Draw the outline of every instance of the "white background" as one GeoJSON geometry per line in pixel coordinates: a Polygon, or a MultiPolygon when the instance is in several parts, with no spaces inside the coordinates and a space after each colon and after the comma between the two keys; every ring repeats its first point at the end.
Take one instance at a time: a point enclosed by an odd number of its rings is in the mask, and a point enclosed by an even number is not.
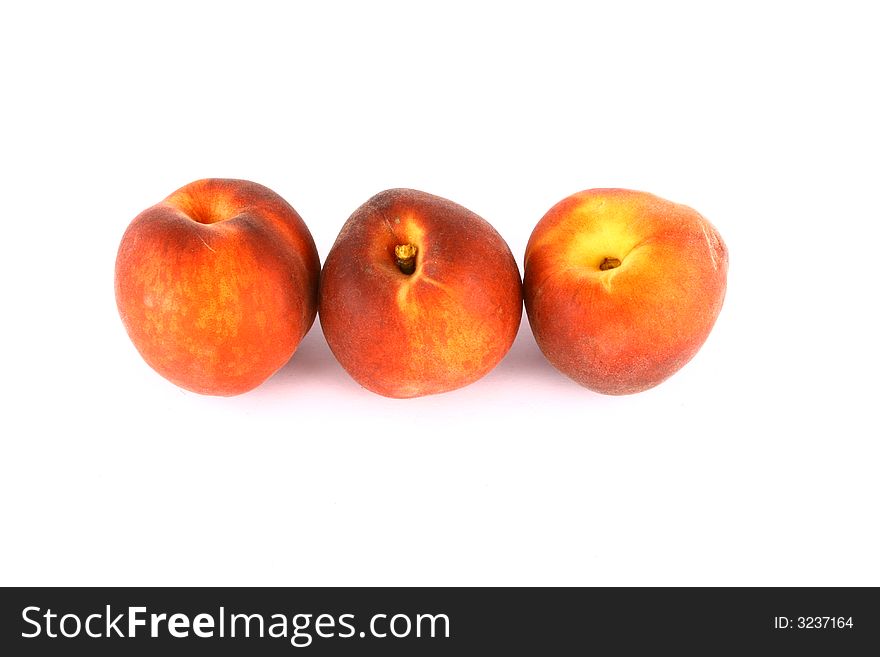
{"type": "Polygon", "coordinates": [[[143,3],[28,3],[0,10],[2,245],[2,429],[0,465],[0,584],[251,585],[710,585],[880,585],[877,271],[880,165],[877,23],[868,12],[871,3],[499,3],[143,3]],[[190,180],[213,176],[246,178],[268,185],[296,207],[313,233],[323,261],[348,214],[377,191],[403,185],[445,196],[481,214],[504,235],[520,263],[532,227],[556,201],[583,188],[613,186],[646,190],[696,208],[717,226],[732,255],[727,301],[713,333],[694,361],[660,387],[628,398],[603,397],[574,384],[545,363],[525,322],[511,353],[489,376],[458,392],[407,401],[385,399],[359,388],[332,359],[317,322],[288,366],[261,388],[237,398],[209,398],[182,391],[152,372],[131,345],[116,314],[112,268],[121,234],[132,217],[190,180]]]}

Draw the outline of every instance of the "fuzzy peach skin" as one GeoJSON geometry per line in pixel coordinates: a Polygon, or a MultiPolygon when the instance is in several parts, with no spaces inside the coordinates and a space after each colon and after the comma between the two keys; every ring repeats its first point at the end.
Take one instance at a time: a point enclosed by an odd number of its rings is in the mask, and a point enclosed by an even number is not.
{"type": "Polygon", "coordinates": [[[324,335],[340,364],[361,386],[387,397],[406,398],[444,392],[468,385],[488,373],[507,353],[518,331],[522,312],[521,278],[513,256],[504,240],[489,223],[470,211],[446,199],[415,190],[393,189],[377,194],[354,212],[344,225],[325,262],[321,278],[319,316],[324,335]],[[410,255],[414,246],[415,256],[407,261],[413,273],[406,273],[399,254],[410,255]]]}
{"type": "Polygon", "coordinates": [[[529,240],[525,254],[524,299],[529,321],[539,347],[552,365],[579,383],[598,392],[618,395],[635,393],[656,386],[684,366],[705,342],[721,309],[725,295],[729,253],[718,231],[695,210],[646,193],[621,189],[593,189],[574,194],[559,202],[539,221],[529,240]]]}
{"type": "Polygon", "coordinates": [[[205,179],[187,185],[137,216],[127,228],[118,251],[115,272],[115,290],[119,314],[132,341],[146,362],[164,377],[183,388],[207,395],[236,395],[257,387],[288,361],[315,319],[320,263],[316,247],[308,228],[294,209],[276,193],[261,185],[243,180],[205,179]]]}

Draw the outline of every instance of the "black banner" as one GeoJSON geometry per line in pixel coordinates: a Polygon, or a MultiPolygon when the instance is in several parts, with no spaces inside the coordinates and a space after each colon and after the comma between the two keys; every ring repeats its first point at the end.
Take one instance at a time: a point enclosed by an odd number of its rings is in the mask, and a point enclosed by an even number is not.
{"type": "Polygon", "coordinates": [[[744,654],[807,654],[852,655],[880,647],[880,595],[873,588],[491,588],[334,588],[15,588],[2,590],[0,655],[60,655],[64,654],[115,655],[145,654],[350,655],[582,654],[594,650],[630,655],[650,647],[648,654],[714,654],[720,650],[742,650],[744,654]]]}

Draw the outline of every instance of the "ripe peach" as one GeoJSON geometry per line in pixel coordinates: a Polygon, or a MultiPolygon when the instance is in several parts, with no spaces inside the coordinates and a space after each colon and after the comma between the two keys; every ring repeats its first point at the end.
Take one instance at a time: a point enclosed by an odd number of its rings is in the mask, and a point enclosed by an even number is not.
{"type": "Polygon", "coordinates": [[[525,256],[524,297],[529,321],[539,347],[554,367],[586,387],[607,394],[630,394],[654,387],[676,372],[695,355],[710,333],[725,298],[728,257],[726,246],[713,226],[693,209],[641,192],[618,189],[595,189],[574,194],[556,204],[538,223],[529,240],[525,256]]]}
{"type": "Polygon", "coordinates": [[[119,312],[130,338],[146,362],[161,375],[183,388],[203,394],[230,395],[243,393],[262,383],[288,361],[315,319],[320,262],[312,236],[297,212],[277,194],[262,185],[242,180],[208,179],[192,182],[137,216],[127,228],[118,251],[115,272],[115,291],[119,312]]]}
{"type": "Polygon", "coordinates": [[[343,227],[326,260],[322,273],[319,306],[320,322],[330,348],[345,370],[363,387],[387,397],[407,398],[448,391],[470,384],[488,373],[508,351],[518,330],[522,311],[521,277],[509,247],[491,225],[472,212],[448,200],[419,191],[395,188],[376,195],[355,211],[343,227]]]}

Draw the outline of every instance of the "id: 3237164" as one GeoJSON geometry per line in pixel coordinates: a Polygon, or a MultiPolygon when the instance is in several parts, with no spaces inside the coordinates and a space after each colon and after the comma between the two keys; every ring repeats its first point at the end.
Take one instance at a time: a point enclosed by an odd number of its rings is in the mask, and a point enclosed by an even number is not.
{"type": "Polygon", "coordinates": [[[853,618],[841,616],[804,616],[794,617],[778,616],[774,618],[774,629],[853,629],[853,618]]]}

